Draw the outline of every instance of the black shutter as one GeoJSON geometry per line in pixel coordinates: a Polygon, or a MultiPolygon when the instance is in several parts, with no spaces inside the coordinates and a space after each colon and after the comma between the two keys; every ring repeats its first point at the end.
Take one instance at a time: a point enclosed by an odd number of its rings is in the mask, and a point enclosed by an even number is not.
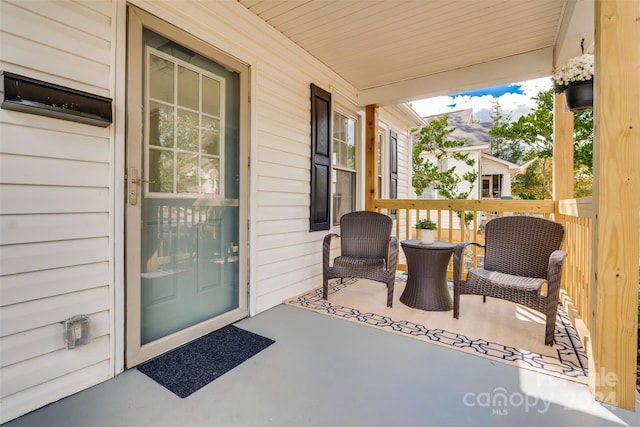
{"type": "Polygon", "coordinates": [[[389,199],[397,199],[398,175],[398,170],[397,149],[398,145],[397,138],[397,133],[393,131],[390,131],[390,194],[389,199]]]}
{"type": "Polygon", "coordinates": [[[331,159],[331,94],[311,83],[311,172],[310,195],[310,231],[326,230],[330,229],[330,181],[331,159]]]}
{"type": "MultiPolygon", "coordinates": [[[[397,133],[391,130],[390,133],[390,176],[389,199],[397,199],[398,175],[398,167],[397,150],[398,146],[397,137],[397,133]]],[[[395,218],[396,210],[392,209],[389,215],[393,218],[395,218]]]]}

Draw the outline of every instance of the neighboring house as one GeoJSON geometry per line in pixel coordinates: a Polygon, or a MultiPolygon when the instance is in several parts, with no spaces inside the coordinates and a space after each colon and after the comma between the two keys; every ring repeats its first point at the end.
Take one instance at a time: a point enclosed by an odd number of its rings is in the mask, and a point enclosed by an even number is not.
{"type": "MultiPolygon", "coordinates": [[[[377,138],[378,162],[378,198],[408,198],[410,193],[410,128],[420,125],[422,121],[418,114],[406,104],[401,104],[380,108],[378,115],[377,138]]],[[[361,117],[347,116],[339,111],[334,111],[334,120],[332,188],[332,226],[338,226],[340,217],[345,213],[364,208],[360,202],[364,189],[363,175],[356,172],[364,169],[364,153],[358,153],[356,147],[362,147],[361,140],[364,136],[359,127],[363,125],[361,117]]]]}
{"type": "Polygon", "coordinates": [[[410,178],[411,174],[411,138],[410,129],[423,124],[422,118],[406,103],[392,106],[380,108],[378,128],[378,150],[379,154],[378,175],[378,197],[386,199],[408,199],[412,191],[410,178]]]}
{"type": "MultiPolygon", "coordinates": [[[[481,123],[473,122],[473,109],[465,109],[447,113],[449,126],[455,130],[448,137],[458,140],[466,140],[465,145],[455,150],[469,153],[469,158],[475,160],[475,166],[472,168],[463,162],[452,159],[443,159],[440,163],[443,171],[455,166],[457,174],[461,176],[469,170],[475,169],[478,173],[478,178],[469,197],[470,199],[493,198],[511,198],[511,179],[519,165],[491,156],[491,137],[489,132],[493,124],[487,122],[481,123]]],[[[420,198],[431,199],[443,198],[431,189],[427,189],[420,198]]],[[[469,189],[469,184],[465,182],[460,184],[459,191],[465,191],[469,189]]],[[[426,122],[441,115],[423,117],[426,122]]]]}
{"type": "MultiPolygon", "coordinates": [[[[329,226],[334,227],[342,213],[364,208],[364,107],[359,105],[357,89],[237,2],[149,2],[144,1],[52,2],[2,2],[0,70],[104,97],[114,117],[102,127],[79,122],[76,114],[62,116],[72,120],[1,109],[0,196],[0,277],[1,423],[108,379],[128,368],[235,320],[274,307],[284,299],[318,286],[322,276],[321,247],[326,231],[309,232],[311,163],[310,84],[316,84],[331,96],[319,125],[325,124],[333,166],[328,174],[329,226]],[[63,340],[64,321],[78,315],[89,316],[89,343],[73,347],[63,340]],[[194,280],[196,293],[180,293],[175,287],[184,280],[194,280]]],[[[406,104],[378,109],[379,196],[409,198],[410,147],[408,129],[423,122],[406,104]]]]}
{"type": "Polygon", "coordinates": [[[510,162],[490,155],[482,152],[481,170],[482,182],[481,198],[511,198],[511,179],[515,176],[518,165],[510,162]]]}

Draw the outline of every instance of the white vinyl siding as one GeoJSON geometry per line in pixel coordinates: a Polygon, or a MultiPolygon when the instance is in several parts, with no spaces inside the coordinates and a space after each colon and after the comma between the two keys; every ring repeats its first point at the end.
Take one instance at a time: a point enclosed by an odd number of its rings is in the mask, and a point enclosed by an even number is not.
{"type": "MultiPolygon", "coordinates": [[[[398,178],[397,199],[404,199],[412,198],[414,193],[411,183],[411,138],[409,129],[419,126],[422,120],[416,115],[413,119],[406,112],[406,110],[400,109],[396,106],[390,107],[380,107],[378,112],[379,124],[379,130],[385,134],[386,143],[384,149],[386,152],[382,161],[387,164],[383,166],[382,178],[388,190],[390,178],[390,156],[389,152],[390,132],[393,131],[397,134],[397,158],[398,178]]],[[[406,217],[400,215],[393,219],[400,222],[399,227],[400,235],[405,235],[407,227],[412,228],[411,220],[407,225],[406,217]]],[[[399,256],[404,260],[404,255],[402,252],[399,256]]],[[[383,198],[387,198],[388,192],[387,193],[383,198]]]]}
{"type": "MultiPolygon", "coordinates": [[[[412,197],[413,191],[411,184],[411,138],[409,129],[419,126],[422,123],[416,113],[413,119],[406,112],[409,108],[403,109],[397,106],[380,107],[379,112],[379,121],[384,124],[383,129],[385,130],[386,148],[388,152],[389,147],[390,131],[396,131],[398,147],[397,145],[398,178],[397,199],[404,199],[412,197]]],[[[389,180],[389,164],[384,169],[385,175],[383,179],[389,180]]],[[[389,160],[389,153],[387,153],[386,158],[387,164],[389,160]]]]}
{"type": "Polygon", "coordinates": [[[309,232],[310,130],[310,82],[332,93],[333,101],[356,111],[356,90],[301,49],[236,2],[194,3],[188,2],[164,3],[133,1],[153,14],[187,30],[201,39],[250,65],[253,78],[251,96],[251,141],[250,254],[250,310],[252,314],[262,311],[281,303],[284,299],[318,286],[322,276],[321,255],[322,239],[326,232],[309,232]],[[185,20],[185,17],[195,17],[196,21],[185,20]]]}
{"type": "MultiPolygon", "coordinates": [[[[478,171],[480,167],[480,152],[475,152],[473,151],[469,153],[469,160],[474,160],[475,162],[474,166],[472,167],[468,165],[464,162],[453,159],[447,159],[447,168],[455,167],[456,174],[461,177],[467,172],[472,171],[478,171]]],[[[479,175],[467,199],[478,199],[479,186],[481,186],[481,180],[479,175]]],[[[469,191],[471,186],[468,182],[462,181],[459,185],[456,191],[458,192],[469,191]]]]}
{"type": "MultiPolygon", "coordinates": [[[[125,1],[102,0],[76,2],[3,0],[0,4],[0,69],[114,99],[114,125],[104,128],[0,109],[0,303],[1,423],[112,377],[122,364],[123,307],[124,278],[122,240],[124,189],[124,121],[125,1]],[[61,321],[76,314],[90,315],[92,343],[68,351],[63,342],[61,321]]],[[[250,312],[254,314],[319,285],[322,279],[321,250],[324,232],[309,232],[310,132],[310,82],[325,89],[351,115],[360,114],[356,89],[236,2],[156,1],[134,0],[130,2],[251,66],[249,242],[250,312]]],[[[409,193],[405,178],[410,167],[406,128],[394,117],[387,124],[398,133],[399,199],[409,193]]]]}
{"type": "Polygon", "coordinates": [[[509,167],[505,164],[489,159],[491,158],[483,157],[482,160],[482,176],[493,175],[502,175],[502,194],[499,196],[511,196],[511,187],[509,167]]]}
{"type": "Polygon", "coordinates": [[[387,155],[388,149],[387,136],[386,138],[387,130],[385,129],[378,129],[376,136],[377,156],[377,198],[387,198],[388,195],[389,179],[384,177],[388,175],[388,168],[387,163],[389,163],[389,156],[387,155]]]}
{"type": "MultiPolygon", "coordinates": [[[[112,130],[62,120],[0,109],[0,278],[0,375],[1,423],[111,377],[114,373],[113,348],[113,312],[114,288],[113,261],[113,188],[114,182],[112,130]],[[76,314],[89,314],[91,343],[68,351],[63,339],[62,321],[76,314]]],[[[0,51],[0,69],[103,96],[112,97],[113,30],[112,7],[109,1],[93,2],[30,2],[6,0],[0,4],[2,47],[0,51]]]]}
{"type": "MultiPolygon", "coordinates": [[[[475,160],[475,165],[472,167],[461,161],[450,158],[443,159],[441,162],[441,166],[444,170],[455,166],[457,175],[461,177],[468,171],[478,170],[481,159],[481,151],[469,151],[469,159],[475,160]]],[[[482,185],[482,180],[480,176],[478,176],[471,192],[468,197],[468,199],[478,199],[478,195],[482,185]]],[[[432,190],[427,189],[420,198],[423,199],[427,198],[442,199],[444,198],[432,190]]],[[[461,182],[456,190],[457,192],[468,191],[470,187],[469,183],[465,181],[461,182]]],[[[450,228],[448,217],[440,219],[438,223],[439,228],[450,228]]],[[[456,229],[459,228],[459,219],[454,214],[452,228],[456,229]]],[[[427,156],[431,162],[437,161],[434,156],[427,156]]],[[[436,219],[435,216],[431,219],[436,219]]]]}
{"type": "MultiPolygon", "coordinates": [[[[461,177],[468,171],[478,170],[479,155],[475,152],[470,152],[469,159],[475,160],[476,164],[472,167],[461,161],[452,158],[448,158],[440,160],[440,164],[441,170],[446,170],[455,167],[455,174],[461,177]]],[[[425,199],[433,198],[434,199],[444,199],[444,197],[430,189],[426,189],[420,198],[425,199]]],[[[481,183],[480,177],[478,177],[468,198],[471,199],[478,199],[478,187],[481,183]]],[[[470,188],[470,184],[463,180],[454,191],[459,192],[468,191],[470,188]]],[[[432,163],[438,162],[435,156],[429,155],[424,156],[432,163]]]]}
{"type": "Polygon", "coordinates": [[[482,164],[482,171],[483,175],[495,175],[508,174],[509,172],[508,166],[498,162],[485,157],[482,164]]]}
{"type": "Polygon", "coordinates": [[[406,129],[397,128],[398,146],[398,150],[397,154],[398,158],[398,178],[397,199],[404,199],[408,198],[412,192],[411,181],[411,170],[410,166],[411,162],[411,142],[410,137],[406,129]]]}

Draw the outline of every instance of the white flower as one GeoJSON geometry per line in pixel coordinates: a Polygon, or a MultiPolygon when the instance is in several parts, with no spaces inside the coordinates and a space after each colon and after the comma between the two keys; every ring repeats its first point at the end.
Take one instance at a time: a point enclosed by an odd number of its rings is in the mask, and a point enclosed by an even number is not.
{"type": "Polygon", "coordinates": [[[594,71],[594,58],[592,54],[583,54],[583,55],[569,59],[566,63],[556,68],[552,76],[555,86],[556,91],[559,92],[570,86],[591,80],[593,79],[594,71]]]}

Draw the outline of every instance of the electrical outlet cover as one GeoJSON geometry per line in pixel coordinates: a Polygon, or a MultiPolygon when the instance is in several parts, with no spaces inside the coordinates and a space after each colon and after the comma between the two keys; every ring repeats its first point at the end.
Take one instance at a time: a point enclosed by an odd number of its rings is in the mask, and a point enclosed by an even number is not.
{"type": "Polygon", "coordinates": [[[68,349],[71,349],[91,342],[89,330],[89,316],[85,315],[76,315],[63,321],[64,327],[64,339],[68,349]]]}

